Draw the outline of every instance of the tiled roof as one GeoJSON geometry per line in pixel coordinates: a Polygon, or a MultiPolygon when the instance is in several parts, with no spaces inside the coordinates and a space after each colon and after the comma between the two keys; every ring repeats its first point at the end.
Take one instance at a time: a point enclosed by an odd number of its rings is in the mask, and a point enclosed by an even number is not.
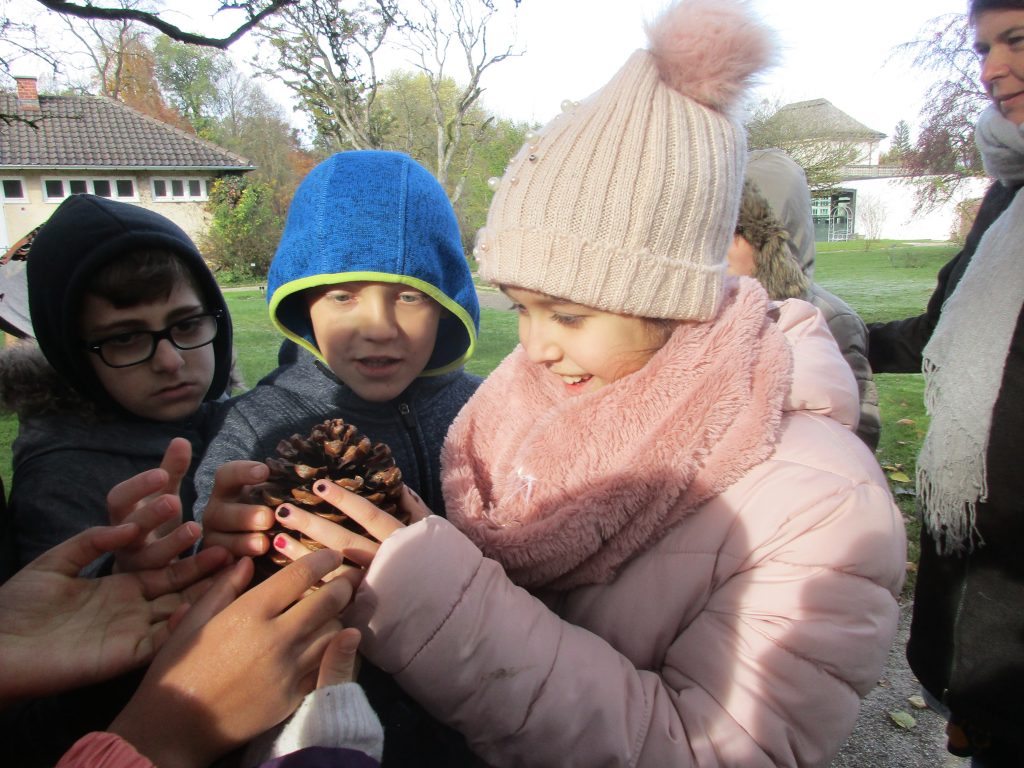
{"type": "Polygon", "coordinates": [[[105,168],[230,169],[247,170],[253,167],[246,158],[134,110],[119,102],[100,96],[39,96],[39,111],[19,109],[16,93],[0,91],[0,113],[10,115],[16,114],[34,121],[36,127],[18,121],[8,125],[0,124],[0,167],[81,168],[105,168]]]}
{"type": "Polygon", "coordinates": [[[784,124],[786,133],[795,138],[813,140],[849,140],[870,141],[885,138],[885,134],[867,127],[837,108],[825,99],[816,99],[784,105],[769,121],[784,124]]]}

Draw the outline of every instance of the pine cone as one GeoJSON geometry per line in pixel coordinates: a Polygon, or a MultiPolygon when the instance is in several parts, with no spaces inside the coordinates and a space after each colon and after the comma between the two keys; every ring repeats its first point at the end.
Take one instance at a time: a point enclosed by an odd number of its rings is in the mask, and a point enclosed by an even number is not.
{"type": "MultiPolygon", "coordinates": [[[[403,485],[401,472],[396,465],[389,447],[383,443],[374,443],[354,426],[336,417],[313,427],[309,436],[305,438],[297,434],[280,441],[276,449],[278,456],[267,458],[265,462],[270,470],[268,481],[256,487],[256,501],[274,508],[285,502],[310,511],[361,534],[366,534],[360,526],[314,493],[312,487],[318,481],[325,478],[366,498],[386,512],[405,522],[407,517],[397,508],[403,485]]],[[[276,525],[269,532],[270,537],[285,532],[296,537],[310,549],[323,548],[319,543],[276,525]]],[[[272,571],[271,565],[279,567],[290,562],[285,556],[271,549],[262,564],[272,571]]]]}

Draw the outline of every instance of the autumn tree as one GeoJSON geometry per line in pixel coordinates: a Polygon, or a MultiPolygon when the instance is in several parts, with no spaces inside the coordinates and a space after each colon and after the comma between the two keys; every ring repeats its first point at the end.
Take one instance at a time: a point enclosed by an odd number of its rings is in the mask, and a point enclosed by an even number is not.
{"type": "Polygon", "coordinates": [[[213,141],[246,157],[256,168],[251,177],[268,186],[273,212],[283,220],[295,188],[316,161],[301,145],[296,130],[289,123],[282,108],[272,100],[260,84],[231,68],[219,83],[220,96],[218,118],[210,127],[210,134],[213,141]]]}
{"type": "Polygon", "coordinates": [[[199,135],[206,136],[218,110],[221,98],[219,85],[233,66],[225,54],[220,51],[177,42],[165,36],[158,36],[153,49],[156,65],[156,76],[165,95],[169,101],[192,125],[199,135]]]}
{"type": "Polygon", "coordinates": [[[420,0],[418,6],[399,9],[396,0],[363,0],[356,5],[333,0],[303,0],[284,10],[257,35],[276,54],[276,60],[261,67],[263,74],[280,79],[294,92],[303,111],[308,115],[322,147],[328,151],[401,146],[434,173],[455,203],[463,192],[474,148],[486,135],[490,117],[477,107],[486,70],[513,54],[509,48],[491,49],[486,32],[496,12],[493,0],[420,0]],[[409,54],[422,79],[410,79],[407,74],[397,74],[388,99],[382,97],[387,82],[378,68],[386,43],[409,54]],[[452,67],[455,59],[461,64],[457,71],[452,67]]]}
{"type": "Polygon", "coordinates": [[[474,108],[483,92],[482,79],[488,69],[514,54],[510,45],[496,51],[488,47],[488,26],[496,11],[493,1],[449,0],[443,8],[434,0],[420,0],[416,19],[406,16],[402,46],[414,55],[414,64],[426,79],[430,93],[434,134],[434,158],[427,165],[432,168],[438,181],[446,188],[453,203],[457,202],[465,186],[465,171],[471,164],[475,148],[484,138],[490,119],[474,108]],[[453,90],[449,62],[450,55],[459,56],[466,69],[466,79],[453,90]],[[464,158],[459,169],[455,164],[456,157],[461,154],[464,158]]]}
{"type": "Polygon", "coordinates": [[[381,82],[377,69],[377,56],[387,36],[396,24],[397,4],[394,0],[360,0],[355,4],[334,0],[301,0],[282,11],[273,21],[264,25],[257,34],[261,41],[273,51],[274,61],[253,63],[263,75],[280,80],[294,93],[300,107],[308,116],[319,137],[334,151],[347,148],[381,148],[388,125],[387,115],[377,108],[377,95],[381,82]]]}
{"type": "Polygon", "coordinates": [[[465,182],[462,192],[454,206],[459,223],[466,253],[470,253],[477,231],[484,226],[493,193],[488,183],[489,179],[502,176],[510,160],[522,146],[531,127],[525,123],[498,119],[486,124],[482,138],[477,142],[465,175],[465,182]]]}
{"type": "Polygon", "coordinates": [[[898,53],[909,57],[916,68],[932,74],[936,79],[925,93],[925,104],[920,113],[921,127],[917,141],[904,162],[911,172],[916,189],[918,210],[926,210],[952,199],[963,180],[984,173],[979,153],[974,142],[974,125],[989,100],[980,86],[978,60],[973,48],[973,37],[965,14],[946,14],[929,21],[914,40],[899,46],[898,53]]]}
{"type": "Polygon", "coordinates": [[[229,276],[237,278],[260,279],[266,275],[283,227],[280,217],[275,213],[272,203],[272,191],[268,185],[257,180],[238,176],[224,176],[211,185],[208,207],[212,215],[210,226],[200,245],[204,255],[229,276]]]}
{"type": "MultiPolygon", "coordinates": [[[[146,49],[146,34],[136,22],[126,19],[109,22],[101,22],[94,19],[73,19],[69,17],[62,17],[64,27],[81,45],[83,52],[92,64],[92,77],[100,94],[119,101],[123,81],[128,71],[133,69],[131,58],[146,49]]],[[[120,0],[122,7],[139,6],[139,0],[120,0]]]]}
{"type": "Polygon", "coordinates": [[[127,41],[127,53],[119,76],[120,82],[117,94],[119,100],[136,110],[187,132],[194,132],[193,125],[177,110],[168,104],[161,90],[156,74],[156,61],[153,51],[142,39],[127,41]]]}
{"type": "Polygon", "coordinates": [[[880,240],[888,215],[888,210],[882,198],[868,193],[860,193],[857,199],[857,206],[858,218],[863,226],[866,237],[864,243],[865,250],[869,249],[872,241],[880,240]]]}
{"type": "MultiPolygon", "coordinates": [[[[474,233],[483,225],[492,193],[486,182],[489,177],[502,175],[510,159],[523,144],[527,125],[497,119],[476,103],[464,116],[461,140],[451,153],[449,184],[457,190],[448,190],[468,252],[474,233]]],[[[382,148],[405,152],[432,170],[436,161],[436,125],[434,99],[439,98],[447,109],[453,109],[463,90],[454,79],[448,77],[434,87],[423,72],[398,71],[391,73],[379,93],[380,108],[387,111],[392,120],[382,148]]]]}
{"type": "MultiPolygon", "coordinates": [[[[174,40],[200,46],[224,49],[283,8],[294,4],[298,0],[225,0],[218,4],[213,16],[231,19],[235,26],[227,35],[216,37],[207,35],[168,21],[169,14],[194,11],[194,4],[189,0],[161,3],[159,10],[150,10],[139,4],[119,0],[103,3],[99,0],[22,0],[17,11],[12,11],[10,2],[5,3],[0,10],[0,71],[10,75],[12,64],[24,57],[31,57],[43,63],[56,75],[60,73],[62,54],[49,49],[42,40],[44,36],[33,20],[35,13],[24,9],[31,8],[52,13],[76,23],[106,22],[111,23],[129,22],[156,30],[174,40]]],[[[0,114],[0,122],[26,121],[25,117],[14,114],[0,114]]],[[[100,79],[107,86],[106,76],[100,79]]]]}

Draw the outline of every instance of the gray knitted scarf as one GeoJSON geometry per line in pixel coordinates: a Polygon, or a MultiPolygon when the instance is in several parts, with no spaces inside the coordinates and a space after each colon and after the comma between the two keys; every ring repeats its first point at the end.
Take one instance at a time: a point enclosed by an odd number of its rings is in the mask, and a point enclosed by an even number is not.
{"type": "MultiPolygon", "coordinates": [[[[922,355],[925,378],[925,400],[931,421],[917,464],[917,484],[924,521],[941,554],[969,551],[980,540],[976,526],[976,504],[986,501],[988,492],[986,460],[993,410],[1002,382],[1005,361],[1024,299],[1024,271],[1020,267],[1021,249],[1024,242],[1024,195],[1017,195],[1008,209],[987,229],[959,284],[943,305],[941,317],[922,355]]],[[[989,174],[1005,183],[1024,180],[1024,131],[1006,119],[992,106],[981,115],[975,136],[989,174]]]]}

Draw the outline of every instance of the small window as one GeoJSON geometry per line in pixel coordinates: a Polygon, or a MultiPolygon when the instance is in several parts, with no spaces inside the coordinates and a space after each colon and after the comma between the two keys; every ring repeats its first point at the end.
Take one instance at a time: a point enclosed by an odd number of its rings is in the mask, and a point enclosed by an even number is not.
{"type": "Polygon", "coordinates": [[[184,178],[153,178],[151,182],[152,196],[155,201],[168,202],[203,201],[208,199],[209,179],[190,177],[184,178]]]}
{"type": "Polygon", "coordinates": [[[4,201],[25,201],[24,185],[22,179],[3,179],[1,184],[3,197],[4,201]]]}
{"type": "Polygon", "coordinates": [[[45,202],[58,203],[70,195],[88,193],[92,193],[99,196],[124,200],[137,200],[135,182],[132,178],[109,179],[57,178],[42,180],[43,197],[45,202]]]}

